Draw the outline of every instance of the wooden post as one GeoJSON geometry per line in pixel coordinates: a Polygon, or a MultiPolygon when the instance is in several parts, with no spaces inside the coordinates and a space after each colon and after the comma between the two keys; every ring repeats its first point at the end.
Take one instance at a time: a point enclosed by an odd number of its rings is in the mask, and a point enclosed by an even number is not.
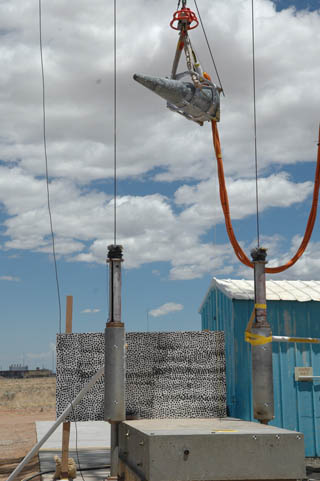
{"type": "MultiPolygon", "coordinates": [[[[70,429],[70,422],[68,421],[63,423],[62,436],[62,448],[61,471],[61,479],[68,479],[68,463],[69,451],[70,429]]],[[[72,333],[72,320],[73,300],[73,296],[66,296],[66,333],[72,333]]]]}
{"type": "Polygon", "coordinates": [[[73,296],[66,296],[66,333],[72,333],[72,320],[73,302],[73,296]]]}

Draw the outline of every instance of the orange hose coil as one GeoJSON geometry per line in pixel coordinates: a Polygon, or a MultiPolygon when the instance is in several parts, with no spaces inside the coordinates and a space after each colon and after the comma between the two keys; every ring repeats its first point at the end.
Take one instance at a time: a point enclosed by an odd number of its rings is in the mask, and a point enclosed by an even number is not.
{"type": "MultiPolygon", "coordinates": [[[[225,181],[221,148],[218,130],[216,121],[212,121],[212,127],[213,141],[217,162],[220,196],[221,203],[225,219],[225,223],[229,239],[233,247],[235,254],[242,263],[247,266],[253,268],[254,266],[239,244],[235,236],[232,225],[230,213],[228,196],[225,181]]],[[[318,151],[312,204],[305,232],[303,239],[295,255],[285,264],[281,266],[265,268],[265,272],[274,274],[282,272],[294,265],[304,252],[308,244],[311,237],[316,218],[320,183],[320,126],[319,128],[319,134],[318,151]]]]}

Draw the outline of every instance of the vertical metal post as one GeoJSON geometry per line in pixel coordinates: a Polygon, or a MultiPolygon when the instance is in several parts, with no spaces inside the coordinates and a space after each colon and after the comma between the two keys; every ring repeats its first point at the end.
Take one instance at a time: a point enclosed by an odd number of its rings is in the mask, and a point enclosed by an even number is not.
{"type": "Polygon", "coordinates": [[[272,335],[271,328],[267,320],[266,297],[266,284],[265,269],[267,253],[265,249],[259,247],[251,251],[254,267],[255,319],[251,332],[257,336],[258,342],[252,345],[252,376],[253,404],[254,418],[265,424],[274,418],[273,374],[272,361],[272,342],[269,341],[272,335]]]}
{"type": "Polygon", "coordinates": [[[125,334],[124,323],[121,322],[121,278],[122,246],[116,245],[110,245],[108,248],[109,278],[109,319],[106,325],[105,334],[105,386],[104,409],[104,419],[111,424],[111,470],[109,479],[118,479],[118,432],[119,422],[125,420],[125,334]]]}
{"type": "Polygon", "coordinates": [[[118,479],[118,472],[119,452],[118,435],[118,431],[119,423],[111,423],[111,462],[110,475],[109,479],[118,479]]]}

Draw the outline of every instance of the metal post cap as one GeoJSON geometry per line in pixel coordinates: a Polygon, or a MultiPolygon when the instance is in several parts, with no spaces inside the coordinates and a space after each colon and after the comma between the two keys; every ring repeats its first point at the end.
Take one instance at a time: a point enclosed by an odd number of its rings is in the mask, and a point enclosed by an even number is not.
{"type": "Polygon", "coordinates": [[[119,245],[109,245],[108,248],[108,260],[118,259],[122,260],[123,254],[123,246],[119,245]]]}
{"type": "Polygon", "coordinates": [[[266,262],[267,252],[267,248],[259,247],[257,247],[251,250],[251,254],[253,261],[253,262],[260,261],[266,262]]]}

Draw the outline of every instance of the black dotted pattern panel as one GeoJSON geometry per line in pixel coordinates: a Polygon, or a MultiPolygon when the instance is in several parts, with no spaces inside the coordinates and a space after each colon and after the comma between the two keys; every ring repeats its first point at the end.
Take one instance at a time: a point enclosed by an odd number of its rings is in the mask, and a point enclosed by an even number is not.
{"type": "MultiPolygon", "coordinates": [[[[224,342],[224,332],[218,332],[195,332],[127,333],[126,374],[126,407],[127,415],[143,418],[187,418],[226,417],[226,392],[224,342]]],[[[57,417],[61,414],[68,404],[104,363],[104,333],[93,333],[81,334],[73,333],[57,335],[57,417]]],[[[69,420],[83,421],[92,420],[103,420],[104,416],[103,400],[104,396],[104,381],[102,377],[69,416],[69,420]]]]}

